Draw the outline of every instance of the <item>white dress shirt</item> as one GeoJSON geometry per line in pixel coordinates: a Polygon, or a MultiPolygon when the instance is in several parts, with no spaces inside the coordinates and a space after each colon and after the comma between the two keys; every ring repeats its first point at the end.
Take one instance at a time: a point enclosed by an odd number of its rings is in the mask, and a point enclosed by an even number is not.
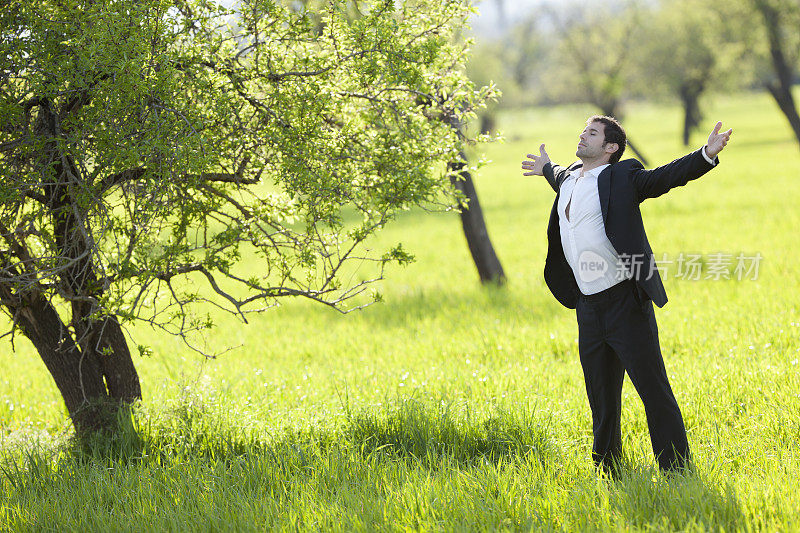
{"type": "Polygon", "coordinates": [[[561,243],[568,263],[572,269],[580,291],[585,295],[596,294],[632,276],[626,271],[618,274],[619,255],[607,237],[601,210],[597,181],[598,176],[608,165],[603,165],[585,172],[580,168],[572,171],[561,185],[558,209],[561,243]],[[567,217],[567,206],[569,206],[569,216],[567,217]]]}
{"type": "MultiPolygon", "coordinates": [[[[580,291],[585,295],[598,293],[632,277],[631,271],[621,264],[619,255],[606,235],[599,198],[597,179],[601,172],[610,165],[606,164],[584,172],[582,168],[574,169],[561,185],[558,206],[561,244],[567,261],[572,269],[580,291]],[[569,205],[569,217],[566,210],[569,205]]],[[[711,164],[716,164],[706,153],[705,146],[702,150],[703,157],[711,164]]]]}

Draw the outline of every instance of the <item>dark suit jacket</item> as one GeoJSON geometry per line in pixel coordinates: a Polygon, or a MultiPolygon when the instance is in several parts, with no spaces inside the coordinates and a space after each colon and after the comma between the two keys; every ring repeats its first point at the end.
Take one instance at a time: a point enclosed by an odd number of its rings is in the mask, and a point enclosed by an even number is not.
{"type": "MultiPolygon", "coordinates": [[[[600,174],[597,181],[599,197],[606,235],[615,249],[622,257],[635,258],[641,267],[632,269],[640,292],[661,308],[667,303],[667,296],[658,271],[654,269],[652,276],[650,266],[653,260],[653,254],[644,229],[639,204],[648,198],[655,198],[678,186],[682,186],[714,168],[703,156],[700,149],[666,165],[650,170],[645,170],[640,162],[634,159],[624,160],[606,167],[600,174]]],[[[546,283],[557,300],[568,308],[575,309],[580,292],[572,270],[566,260],[560,238],[557,194],[551,213],[548,229],[548,251],[544,272],[546,283]]],[[[567,168],[546,164],[542,172],[555,192],[560,193],[560,186],[572,170],[580,167],[582,163],[576,163],[567,168]]]]}

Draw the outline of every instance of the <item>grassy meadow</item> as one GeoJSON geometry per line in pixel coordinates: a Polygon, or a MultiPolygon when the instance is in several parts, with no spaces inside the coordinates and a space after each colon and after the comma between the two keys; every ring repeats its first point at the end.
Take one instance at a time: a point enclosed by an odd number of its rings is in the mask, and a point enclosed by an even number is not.
{"type": "MultiPolygon", "coordinates": [[[[307,302],[288,301],[245,324],[221,315],[210,346],[235,349],[206,361],[174,339],[143,328],[130,331],[134,342],[152,346],[152,357],[136,357],[145,399],[130,418],[130,429],[117,440],[80,451],[69,445],[69,424],[58,392],[30,343],[20,336],[0,340],[0,529],[23,530],[137,531],[304,530],[574,530],[800,531],[800,367],[800,269],[796,257],[800,227],[800,151],[784,119],[767,95],[717,96],[691,149],[701,146],[717,118],[735,131],[718,167],[699,180],[643,204],[646,229],[655,254],[762,254],[757,280],[677,280],[673,264],[664,279],[670,303],[656,312],[666,366],[686,423],[696,464],[694,473],[664,477],[655,467],[642,406],[628,379],[623,390],[623,438],[629,468],[615,481],[597,475],[590,458],[591,422],[578,355],[575,315],[555,302],[543,282],[547,222],[554,194],[541,177],[522,177],[519,162],[544,141],[554,162],[572,162],[577,138],[591,107],[575,106],[507,112],[498,119],[506,140],[486,147],[488,162],[475,177],[491,238],[510,282],[502,289],[480,287],[456,213],[407,212],[377,238],[376,246],[400,242],[417,260],[410,267],[392,267],[379,287],[386,301],[346,315],[307,302]]],[[[654,165],[668,162],[689,150],[680,144],[681,110],[675,106],[630,104],[625,129],[654,165]]]]}

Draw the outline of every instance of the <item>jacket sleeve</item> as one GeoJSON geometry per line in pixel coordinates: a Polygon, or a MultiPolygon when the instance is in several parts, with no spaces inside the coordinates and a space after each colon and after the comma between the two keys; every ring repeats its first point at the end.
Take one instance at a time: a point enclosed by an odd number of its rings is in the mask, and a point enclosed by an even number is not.
{"type": "Polygon", "coordinates": [[[654,198],[662,195],[675,187],[686,185],[689,181],[699,178],[717,165],[720,161],[716,157],[714,165],[710,164],[703,155],[700,149],[667,164],[651,170],[645,170],[638,161],[632,160],[633,169],[630,175],[639,197],[639,203],[649,198],[654,198]]]}
{"type": "Polygon", "coordinates": [[[561,184],[564,180],[569,171],[565,168],[560,166],[547,163],[542,170],[544,176],[549,184],[555,192],[558,192],[561,184]]]}

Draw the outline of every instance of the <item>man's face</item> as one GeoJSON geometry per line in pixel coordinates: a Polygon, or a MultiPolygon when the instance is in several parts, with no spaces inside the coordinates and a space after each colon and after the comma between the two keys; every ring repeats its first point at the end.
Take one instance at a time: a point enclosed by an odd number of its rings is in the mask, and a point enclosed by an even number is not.
{"type": "Polygon", "coordinates": [[[590,160],[599,159],[607,153],[606,146],[604,146],[605,140],[605,135],[604,133],[605,125],[600,122],[590,122],[579,136],[579,142],[576,152],[576,156],[582,159],[588,159],[590,160]]]}

